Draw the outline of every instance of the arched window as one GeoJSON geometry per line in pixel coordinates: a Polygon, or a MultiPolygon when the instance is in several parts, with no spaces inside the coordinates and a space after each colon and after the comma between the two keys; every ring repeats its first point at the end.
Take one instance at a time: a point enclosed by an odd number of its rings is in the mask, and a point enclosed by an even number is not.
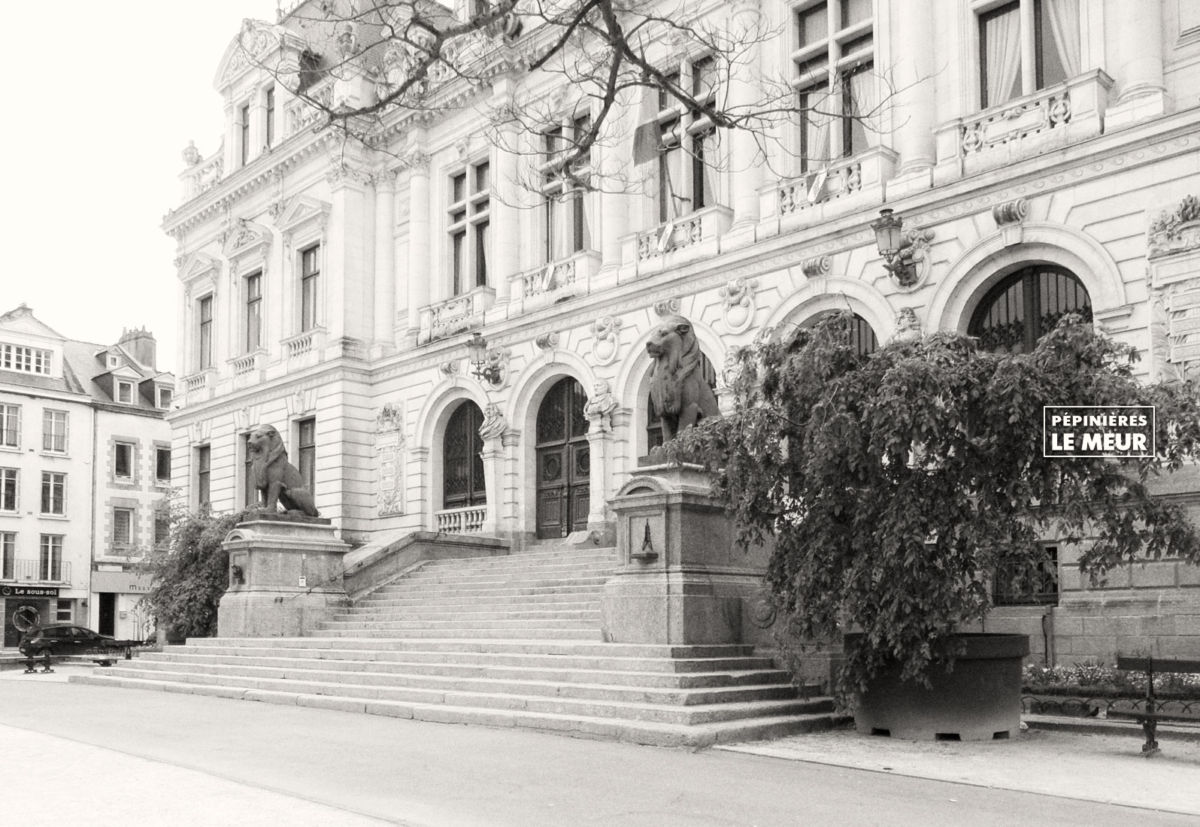
{"type": "Polygon", "coordinates": [[[986,294],[974,313],[968,328],[969,334],[979,338],[981,347],[987,350],[1011,353],[1026,353],[1032,351],[1038,339],[1053,328],[1066,313],[1079,313],[1087,322],[1092,319],[1090,298],[1085,288],[1075,275],[1060,267],[1043,264],[1025,268],[1006,277],[986,294]]]}
{"type": "MultiPolygon", "coordinates": [[[[878,341],[875,333],[869,323],[857,314],[852,314],[848,321],[846,336],[858,355],[866,356],[878,349],[878,341]]],[[[801,329],[811,327],[819,320],[837,311],[828,311],[810,318],[800,325],[801,329]]]]}
{"type": "Polygon", "coordinates": [[[479,431],[483,419],[481,409],[473,402],[468,400],[462,403],[451,416],[446,428],[443,445],[443,507],[447,509],[467,507],[486,504],[486,494],[482,456],[482,440],[479,431]]]}

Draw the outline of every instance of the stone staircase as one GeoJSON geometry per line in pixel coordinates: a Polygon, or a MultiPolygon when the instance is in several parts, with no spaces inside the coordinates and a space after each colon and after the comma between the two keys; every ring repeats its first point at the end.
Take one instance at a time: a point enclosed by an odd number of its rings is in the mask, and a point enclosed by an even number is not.
{"type": "Polygon", "coordinates": [[[195,639],[71,681],[291,704],[430,721],[525,727],[656,745],[692,746],[769,737],[829,727],[834,722],[830,700],[800,698],[788,675],[745,645],[682,646],[603,643],[599,602],[603,583],[618,563],[614,549],[581,550],[554,544],[507,556],[435,561],[378,590],[327,621],[313,636],[300,638],[238,639],[195,639]]]}

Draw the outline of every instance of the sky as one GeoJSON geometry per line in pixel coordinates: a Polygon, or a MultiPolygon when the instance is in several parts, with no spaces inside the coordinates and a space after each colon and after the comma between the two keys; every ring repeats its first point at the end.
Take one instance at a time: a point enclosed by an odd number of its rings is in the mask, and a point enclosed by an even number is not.
{"type": "Polygon", "coordinates": [[[158,369],[177,373],[175,242],[160,229],[164,214],[181,203],[182,151],[191,139],[206,158],[217,149],[223,128],[223,102],[212,86],[219,62],[245,17],[274,21],[277,0],[129,0],[100,4],[93,0],[60,0],[56,3],[11,3],[4,16],[12,36],[1,54],[9,105],[0,134],[0,149],[6,161],[0,206],[0,239],[9,258],[0,274],[0,313],[27,303],[37,318],[67,338],[104,344],[115,343],[125,328],[146,327],[158,338],[158,369]]]}

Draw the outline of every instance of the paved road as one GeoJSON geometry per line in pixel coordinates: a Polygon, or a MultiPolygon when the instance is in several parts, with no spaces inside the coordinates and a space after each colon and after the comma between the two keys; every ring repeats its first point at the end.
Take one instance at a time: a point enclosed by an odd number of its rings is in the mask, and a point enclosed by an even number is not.
{"type": "Polygon", "coordinates": [[[1194,823],[1194,819],[1144,810],[723,751],[688,752],[575,739],[526,731],[443,725],[288,706],[63,683],[62,670],[54,676],[0,675],[0,777],[5,779],[0,806],[6,824],[369,824],[379,822],[439,825],[589,825],[1002,824],[1106,825],[1194,823]]]}

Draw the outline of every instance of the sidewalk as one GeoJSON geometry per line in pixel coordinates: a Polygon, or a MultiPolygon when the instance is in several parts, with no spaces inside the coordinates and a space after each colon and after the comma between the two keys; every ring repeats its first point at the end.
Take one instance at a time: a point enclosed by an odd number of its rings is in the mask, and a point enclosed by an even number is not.
{"type": "Polygon", "coordinates": [[[1148,808],[1200,816],[1200,742],[1159,729],[1160,754],[1148,759],[1140,753],[1143,737],[1141,728],[1132,724],[1121,727],[1121,734],[1072,732],[1031,728],[1015,740],[984,742],[916,742],[859,734],[850,728],[768,741],[716,747],[723,750],[993,788],[1016,790],[1081,800],[1148,808]]]}

